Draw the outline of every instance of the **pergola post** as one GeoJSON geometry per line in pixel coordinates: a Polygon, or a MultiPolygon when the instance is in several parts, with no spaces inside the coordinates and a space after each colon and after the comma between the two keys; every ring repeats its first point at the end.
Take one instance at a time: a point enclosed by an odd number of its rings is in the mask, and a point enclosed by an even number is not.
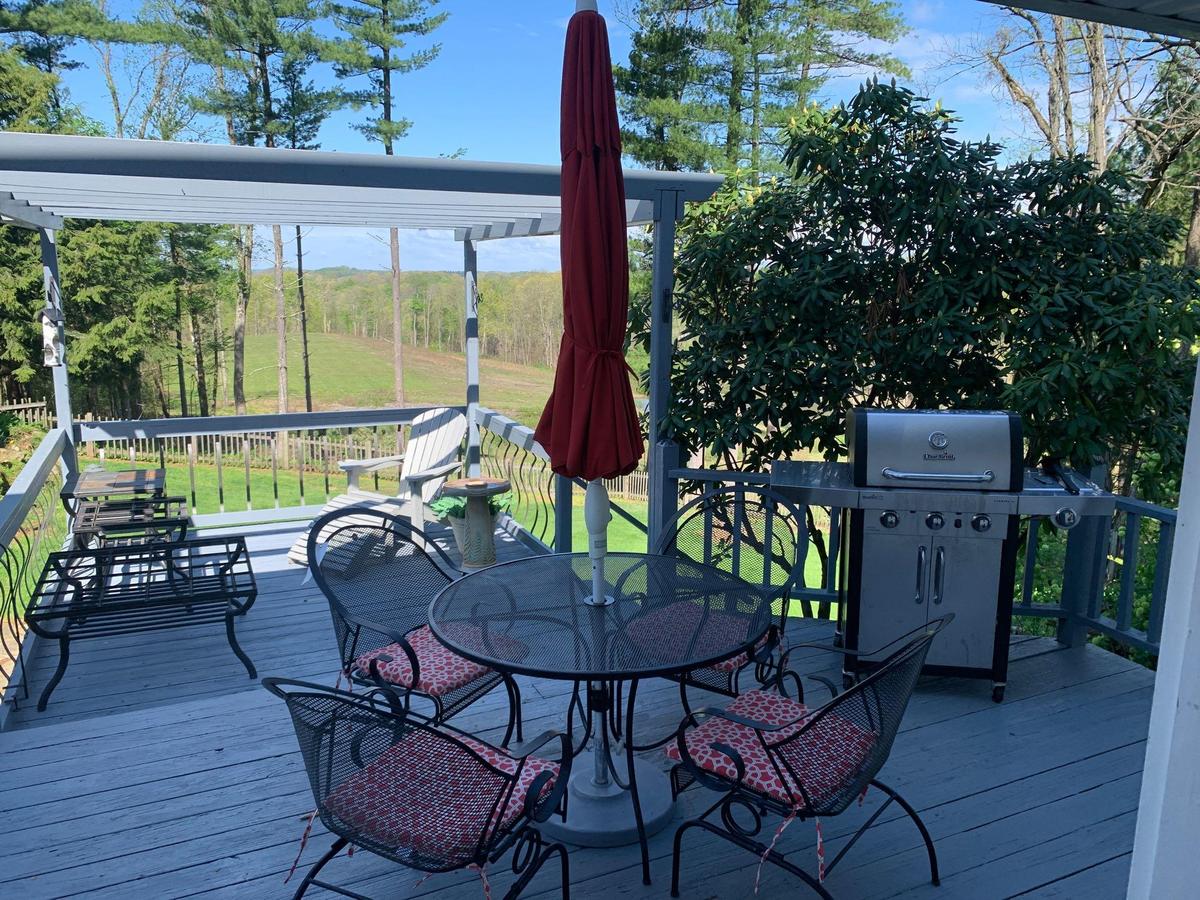
{"type": "Polygon", "coordinates": [[[463,269],[465,304],[466,405],[468,426],[467,437],[467,476],[479,477],[481,465],[480,433],[478,417],[480,398],[478,308],[477,278],[478,274],[477,243],[468,238],[463,240],[464,260],[463,269]]]}
{"type": "Polygon", "coordinates": [[[75,443],[75,430],[69,388],[65,340],[65,326],[55,234],[53,229],[39,227],[45,301],[45,313],[51,317],[57,330],[57,340],[60,356],[56,365],[51,365],[57,426],[66,430],[67,440],[63,454],[63,461],[69,473],[77,472],[77,463],[75,443]]]}
{"type": "Polygon", "coordinates": [[[1200,373],[1199,369],[1192,400],[1176,530],[1173,546],[1139,806],[1128,889],[1129,898],[1163,898],[1195,896],[1197,888],[1195,851],[1200,838],[1200,619],[1200,373]]]}
{"type": "Polygon", "coordinates": [[[649,456],[648,541],[652,547],[663,527],[674,514],[678,503],[678,481],[669,477],[670,469],[678,467],[678,447],[665,438],[664,423],[669,402],[672,347],[672,296],[674,285],[674,252],[677,222],[683,218],[684,200],[682,193],[676,190],[663,189],[656,192],[653,215],[652,277],[650,321],[650,357],[648,422],[649,456]]]}

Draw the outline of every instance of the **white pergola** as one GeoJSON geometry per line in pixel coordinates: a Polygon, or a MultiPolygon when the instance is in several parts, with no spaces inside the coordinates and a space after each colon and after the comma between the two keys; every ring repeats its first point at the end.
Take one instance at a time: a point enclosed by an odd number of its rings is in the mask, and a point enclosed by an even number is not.
{"type": "MultiPolygon", "coordinates": [[[[466,402],[470,427],[467,463],[472,473],[478,468],[479,343],[476,284],[478,243],[489,240],[557,234],[561,227],[560,168],[556,166],[397,157],[384,155],[0,132],[0,221],[39,230],[41,242],[48,316],[57,321],[59,347],[66,343],[54,232],[68,219],[248,225],[271,224],[452,230],[463,249],[466,320],[466,402]]],[[[624,172],[628,226],[654,225],[653,260],[650,422],[662,422],[667,404],[675,227],[687,202],[709,199],[724,179],[718,175],[634,170],[624,172]]],[[[53,367],[57,420],[73,423],[66,364],[53,367]]],[[[666,462],[656,459],[657,434],[651,438],[651,478],[665,485],[666,462]]]]}
{"type": "MultiPolygon", "coordinates": [[[[476,242],[495,238],[557,233],[560,225],[559,168],[435,159],[418,160],[371,155],[0,133],[0,220],[37,229],[41,234],[48,306],[60,310],[54,231],[68,218],[243,224],[295,224],[453,229],[463,245],[467,313],[468,407],[478,404],[478,336],[474,294],[476,242]]],[[[1196,849],[1200,844],[1200,379],[1194,393],[1128,893],[1133,898],[1183,898],[1198,895],[1196,849]]],[[[628,171],[626,178],[628,224],[654,224],[650,422],[661,423],[666,407],[671,341],[670,316],[675,228],[686,201],[707,199],[721,182],[717,176],[628,171]]],[[[1162,34],[1200,39],[1200,0],[984,0],[1162,34]]],[[[665,490],[670,447],[651,436],[651,531],[657,533],[655,490],[665,490]]],[[[58,421],[72,423],[65,366],[54,369],[58,421]]]]}

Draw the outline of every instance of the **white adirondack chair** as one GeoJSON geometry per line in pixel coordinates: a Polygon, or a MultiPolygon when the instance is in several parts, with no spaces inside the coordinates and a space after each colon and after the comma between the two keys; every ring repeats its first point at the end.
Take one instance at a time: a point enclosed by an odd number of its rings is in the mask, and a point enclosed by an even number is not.
{"type": "MultiPolygon", "coordinates": [[[[339,468],[346,472],[348,480],[347,492],[328,501],[321,511],[321,515],[332,510],[356,506],[380,509],[409,518],[415,528],[422,529],[425,521],[425,505],[433,500],[448,475],[462,466],[459,454],[467,429],[466,417],[454,410],[442,408],[428,411],[413,420],[406,451],[401,455],[361,460],[346,460],[339,463],[339,468]],[[361,488],[361,480],[364,475],[396,466],[401,466],[399,495],[390,496],[361,488]]],[[[294,543],[288,555],[290,561],[299,565],[308,566],[307,549],[308,530],[294,543]]],[[[351,519],[340,519],[339,523],[344,524],[351,519]]]]}

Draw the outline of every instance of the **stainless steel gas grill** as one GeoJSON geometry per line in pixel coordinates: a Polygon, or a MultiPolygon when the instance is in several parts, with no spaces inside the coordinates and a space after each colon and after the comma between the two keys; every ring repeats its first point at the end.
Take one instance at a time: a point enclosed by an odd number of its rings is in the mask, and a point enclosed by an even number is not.
{"type": "MultiPolygon", "coordinates": [[[[1059,527],[1072,528],[1084,515],[1112,513],[1113,497],[1070,470],[1054,469],[1052,474],[1023,467],[1021,420],[1010,413],[967,411],[906,411],[855,409],[847,417],[848,464],[775,462],[771,484],[801,503],[838,507],[844,510],[838,629],[846,647],[868,653],[929,620],[953,611],[955,618],[929,650],[926,673],[990,678],[996,701],[1002,700],[1007,673],[1019,519],[1021,515],[1047,516],[1059,527]]],[[[849,671],[869,670],[877,660],[867,655],[851,662],[849,671]]]]}

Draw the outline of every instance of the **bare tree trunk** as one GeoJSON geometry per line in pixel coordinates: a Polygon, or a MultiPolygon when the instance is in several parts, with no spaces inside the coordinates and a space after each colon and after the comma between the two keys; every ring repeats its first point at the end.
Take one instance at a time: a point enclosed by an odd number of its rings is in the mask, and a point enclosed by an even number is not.
{"type": "Polygon", "coordinates": [[[1108,65],[1105,41],[1105,26],[1098,23],[1086,25],[1085,44],[1089,67],[1091,89],[1090,94],[1089,117],[1088,157],[1093,160],[1098,172],[1106,171],[1108,163],[1108,136],[1107,129],[1110,106],[1110,93],[1108,65]]]}
{"type": "Polygon", "coordinates": [[[394,395],[397,406],[403,406],[405,402],[403,353],[403,326],[400,278],[400,258],[397,228],[391,228],[389,232],[391,260],[391,277],[393,329],[394,395]]]}
{"type": "Polygon", "coordinates": [[[295,228],[296,244],[297,289],[302,350],[302,362],[306,412],[312,412],[313,408],[311,385],[310,363],[307,330],[307,317],[304,281],[302,237],[301,228],[298,224],[295,228]]]}
{"type": "Polygon", "coordinates": [[[165,387],[161,362],[159,362],[155,368],[153,378],[158,395],[162,417],[166,418],[170,417],[170,408],[169,399],[165,387]]]}
{"type": "Polygon", "coordinates": [[[221,313],[221,304],[218,300],[214,305],[214,366],[216,385],[213,394],[213,408],[215,413],[219,405],[228,406],[229,402],[229,395],[228,374],[226,368],[226,361],[223,329],[221,313]],[[221,400],[220,404],[216,401],[219,394],[221,400]]]}
{"type": "Polygon", "coordinates": [[[1189,228],[1185,245],[1185,264],[1189,266],[1200,267],[1200,182],[1193,188],[1193,200],[1189,228]]]}
{"type": "Polygon", "coordinates": [[[283,246],[281,226],[273,224],[272,229],[274,248],[274,283],[276,307],[277,360],[278,384],[277,410],[279,414],[288,413],[288,372],[287,349],[287,315],[283,276],[283,246]]]}
{"type": "Polygon", "coordinates": [[[238,283],[238,293],[233,333],[233,357],[234,400],[236,412],[240,414],[246,414],[246,402],[244,382],[245,374],[245,339],[248,309],[250,298],[250,287],[253,246],[253,226],[246,226],[244,232],[239,226],[238,237],[240,259],[238,283]]]}
{"type": "Polygon", "coordinates": [[[193,349],[195,358],[196,374],[197,397],[200,417],[208,417],[211,413],[209,402],[206,372],[206,366],[203,349],[203,329],[198,314],[193,310],[190,315],[193,349]]]}
{"type": "Polygon", "coordinates": [[[169,255],[177,277],[173,280],[175,353],[181,417],[188,417],[188,395],[185,370],[182,333],[183,321],[182,285],[179,276],[181,269],[179,250],[174,230],[169,228],[167,234],[169,255]]]}

